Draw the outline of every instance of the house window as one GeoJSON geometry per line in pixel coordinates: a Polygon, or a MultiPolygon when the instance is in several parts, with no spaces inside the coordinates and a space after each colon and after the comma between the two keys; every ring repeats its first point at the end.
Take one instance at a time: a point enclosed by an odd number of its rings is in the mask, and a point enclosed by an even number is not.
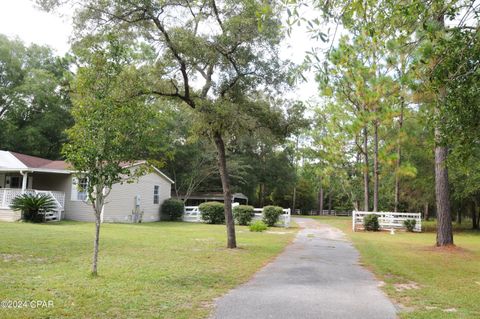
{"type": "Polygon", "coordinates": [[[18,176],[11,176],[7,175],[5,178],[5,187],[8,188],[21,188],[21,178],[18,176]]]}
{"type": "Polygon", "coordinates": [[[77,200],[81,201],[85,201],[87,198],[87,193],[88,179],[86,178],[80,178],[78,179],[78,183],[77,190],[78,188],[77,195],[77,200]]]}
{"type": "Polygon", "coordinates": [[[159,186],[157,185],[154,186],[153,203],[155,204],[159,204],[159,186]]]}

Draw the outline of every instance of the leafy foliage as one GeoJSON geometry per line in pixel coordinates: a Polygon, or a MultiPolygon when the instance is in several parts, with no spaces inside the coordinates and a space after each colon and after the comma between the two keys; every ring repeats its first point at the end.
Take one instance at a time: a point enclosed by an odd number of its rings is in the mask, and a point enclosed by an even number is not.
{"type": "Polygon", "coordinates": [[[162,204],[161,208],[161,212],[162,216],[167,216],[168,220],[175,221],[180,219],[184,213],[184,205],[183,201],[175,199],[166,199],[162,204]]]}
{"type": "Polygon", "coordinates": [[[137,93],[143,89],[135,68],[130,64],[131,54],[117,35],[108,33],[104,38],[89,37],[77,43],[75,48],[81,66],[78,70],[73,86],[73,106],[72,113],[76,124],[67,131],[69,142],[62,147],[66,159],[80,175],[88,180],[85,191],[95,213],[95,225],[94,256],[92,266],[92,274],[97,276],[97,264],[100,228],[100,217],[107,198],[114,184],[134,181],[137,177],[145,173],[148,166],[137,161],[141,159],[149,159],[149,154],[161,145],[157,129],[161,128],[157,119],[158,115],[151,104],[147,103],[144,97],[137,93]]]}
{"type": "Polygon", "coordinates": [[[45,222],[45,213],[51,211],[55,210],[57,206],[54,199],[50,195],[44,194],[35,194],[25,193],[27,194],[22,194],[14,198],[10,206],[11,210],[22,211],[22,220],[38,223],[45,222]]]}
{"type": "Polygon", "coordinates": [[[405,227],[408,232],[413,232],[415,228],[416,224],[416,220],[414,219],[408,219],[403,222],[405,223],[403,223],[405,227]]]}
{"type": "Polygon", "coordinates": [[[0,36],[0,150],[12,150],[23,153],[53,159],[59,159],[62,142],[66,141],[64,130],[73,124],[70,112],[69,82],[72,76],[69,70],[70,58],[55,56],[53,51],[48,47],[33,45],[27,46],[18,39],[10,39],[3,35],[0,36]]]}
{"type": "Polygon", "coordinates": [[[233,214],[235,219],[239,225],[249,225],[254,215],[254,208],[253,206],[245,205],[238,205],[233,208],[233,214]]]}
{"type": "Polygon", "coordinates": [[[380,226],[379,225],[378,216],[375,214],[369,214],[365,216],[364,217],[363,223],[364,225],[364,229],[367,231],[378,231],[380,226]]]}
{"type": "Polygon", "coordinates": [[[225,222],[224,206],[223,203],[217,202],[206,202],[199,205],[199,209],[202,215],[203,220],[207,223],[210,224],[224,224],[225,222]]]}
{"type": "Polygon", "coordinates": [[[283,208],[278,206],[267,206],[265,207],[264,207],[262,212],[263,214],[263,221],[266,225],[270,227],[275,226],[275,225],[278,221],[281,214],[282,216],[283,212],[283,208]]]}
{"type": "Polygon", "coordinates": [[[263,221],[259,220],[258,220],[256,221],[255,221],[249,225],[249,230],[252,232],[262,232],[266,230],[267,230],[268,226],[263,221]]]}

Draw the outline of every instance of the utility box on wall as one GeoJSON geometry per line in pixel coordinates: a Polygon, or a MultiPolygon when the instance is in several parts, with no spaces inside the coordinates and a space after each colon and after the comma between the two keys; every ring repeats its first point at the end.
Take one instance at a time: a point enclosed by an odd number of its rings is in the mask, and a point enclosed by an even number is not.
{"type": "Polygon", "coordinates": [[[140,195],[136,195],[135,198],[135,207],[138,208],[140,207],[141,203],[141,197],[140,195]]]}

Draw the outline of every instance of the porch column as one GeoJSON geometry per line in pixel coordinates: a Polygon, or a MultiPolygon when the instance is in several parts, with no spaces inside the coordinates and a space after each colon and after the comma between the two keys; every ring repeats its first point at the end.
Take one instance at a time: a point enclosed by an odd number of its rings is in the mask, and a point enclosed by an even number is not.
{"type": "Polygon", "coordinates": [[[22,176],[22,194],[25,193],[25,192],[27,188],[27,183],[28,173],[26,172],[20,172],[22,176]]]}

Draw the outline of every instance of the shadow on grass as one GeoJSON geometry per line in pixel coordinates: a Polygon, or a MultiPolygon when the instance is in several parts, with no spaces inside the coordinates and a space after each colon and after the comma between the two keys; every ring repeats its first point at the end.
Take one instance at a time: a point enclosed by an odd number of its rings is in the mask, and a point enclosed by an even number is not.
{"type": "MultiPolygon", "coordinates": [[[[465,220],[460,224],[456,222],[452,222],[454,232],[459,233],[469,233],[475,235],[480,235],[480,230],[476,229],[472,229],[472,225],[471,221],[467,220],[465,220]]],[[[431,220],[427,221],[422,221],[422,232],[429,233],[435,233],[437,229],[437,227],[436,220],[431,220]]]]}

